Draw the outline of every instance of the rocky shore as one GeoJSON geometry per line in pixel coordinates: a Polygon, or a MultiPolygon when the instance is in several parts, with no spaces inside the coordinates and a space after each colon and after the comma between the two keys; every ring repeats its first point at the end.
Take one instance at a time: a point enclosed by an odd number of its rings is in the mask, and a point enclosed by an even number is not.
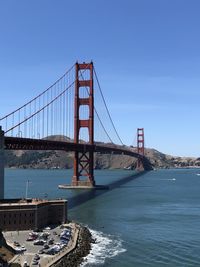
{"type": "Polygon", "coordinates": [[[61,259],[60,261],[53,265],[51,266],[58,267],[78,267],[83,262],[83,258],[89,254],[91,249],[91,243],[92,243],[96,242],[94,241],[90,232],[89,229],[83,226],[79,225],[77,225],[79,228],[79,233],[77,245],[73,251],[72,251],[61,259]]]}
{"type": "Polygon", "coordinates": [[[1,231],[0,232],[0,266],[8,266],[7,262],[14,257],[15,253],[15,251],[7,244],[5,239],[1,231]]]}

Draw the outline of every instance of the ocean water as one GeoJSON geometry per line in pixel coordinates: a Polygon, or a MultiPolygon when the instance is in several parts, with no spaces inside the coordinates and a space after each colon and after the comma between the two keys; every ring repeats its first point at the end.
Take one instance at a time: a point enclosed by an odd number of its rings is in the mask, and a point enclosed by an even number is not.
{"type": "Polygon", "coordinates": [[[57,188],[59,184],[69,183],[73,172],[70,170],[26,170],[6,169],[5,174],[5,196],[9,198],[24,197],[26,190],[26,181],[29,180],[28,197],[67,198],[69,206],[69,218],[76,220],[89,227],[96,242],[92,247],[91,253],[86,258],[82,265],[87,267],[96,266],[135,267],[152,266],[152,267],[165,266],[200,266],[200,181],[200,170],[190,169],[181,169],[161,170],[148,172],[142,175],[138,175],[132,171],[117,170],[113,171],[95,171],[95,177],[97,184],[110,184],[110,190],[101,190],[97,191],[85,190],[62,190],[57,188]]]}

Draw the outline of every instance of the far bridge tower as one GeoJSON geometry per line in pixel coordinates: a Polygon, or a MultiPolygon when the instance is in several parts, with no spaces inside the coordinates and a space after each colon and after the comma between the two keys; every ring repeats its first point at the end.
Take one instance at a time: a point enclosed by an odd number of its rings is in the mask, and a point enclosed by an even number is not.
{"type": "Polygon", "coordinates": [[[143,157],[145,153],[144,146],[144,128],[138,128],[137,131],[137,152],[139,155],[138,160],[137,158],[136,168],[139,172],[140,171],[144,170],[143,162],[140,156],[142,156],[143,157]]]}

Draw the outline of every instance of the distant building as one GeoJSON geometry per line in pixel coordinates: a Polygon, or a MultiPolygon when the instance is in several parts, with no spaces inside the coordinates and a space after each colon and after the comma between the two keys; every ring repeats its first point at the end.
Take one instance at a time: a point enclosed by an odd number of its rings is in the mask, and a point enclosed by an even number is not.
{"type": "Polygon", "coordinates": [[[29,229],[36,230],[51,224],[59,224],[64,223],[67,219],[67,200],[59,199],[54,200],[30,199],[4,199],[0,201],[0,229],[4,231],[29,230],[29,229]]]}

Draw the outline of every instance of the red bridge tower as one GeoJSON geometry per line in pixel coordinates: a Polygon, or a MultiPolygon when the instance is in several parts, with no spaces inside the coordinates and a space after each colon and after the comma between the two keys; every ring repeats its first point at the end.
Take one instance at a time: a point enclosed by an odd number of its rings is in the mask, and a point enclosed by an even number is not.
{"type": "MultiPolygon", "coordinates": [[[[93,77],[93,62],[89,63],[81,63],[83,64],[76,63],[75,68],[76,73],[75,74],[75,98],[74,107],[75,105],[74,114],[74,141],[76,144],[80,143],[79,135],[80,133],[80,129],[84,127],[88,129],[89,139],[89,144],[92,145],[94,144],[94,100],[93,77]],[[89,119],[80,119],[79,113],[81,105],[87,105],[89,109],[89,119]],[[79,88],[84,87],[88,88],[88,92],[89,96],[86,98],[81,98],[79,88]],[[89,70],[89,79],[86,80],[82,79],[81,71],[83,72],[89,70]]],[[[72,180],[72,186],[87,186],[91,187],[95,186],[95,183],[93,171],[93,151],[84,151],[80,152],[76,151],[74,157],[74,174],[72,180]],[[86,176],[86,180],[80,180],[80,178],[86,176]]]]}
{"type": "MultiPolygon", "coordinates": [[[[140,155],[144,156],[144,128],[138,128],[137,131],[137,153],[140,155]]],[[[142,162],[141,158],[138,157],[136,167],[137,170],[140,171],[144,170],[143,162],[142,162]]]]}

